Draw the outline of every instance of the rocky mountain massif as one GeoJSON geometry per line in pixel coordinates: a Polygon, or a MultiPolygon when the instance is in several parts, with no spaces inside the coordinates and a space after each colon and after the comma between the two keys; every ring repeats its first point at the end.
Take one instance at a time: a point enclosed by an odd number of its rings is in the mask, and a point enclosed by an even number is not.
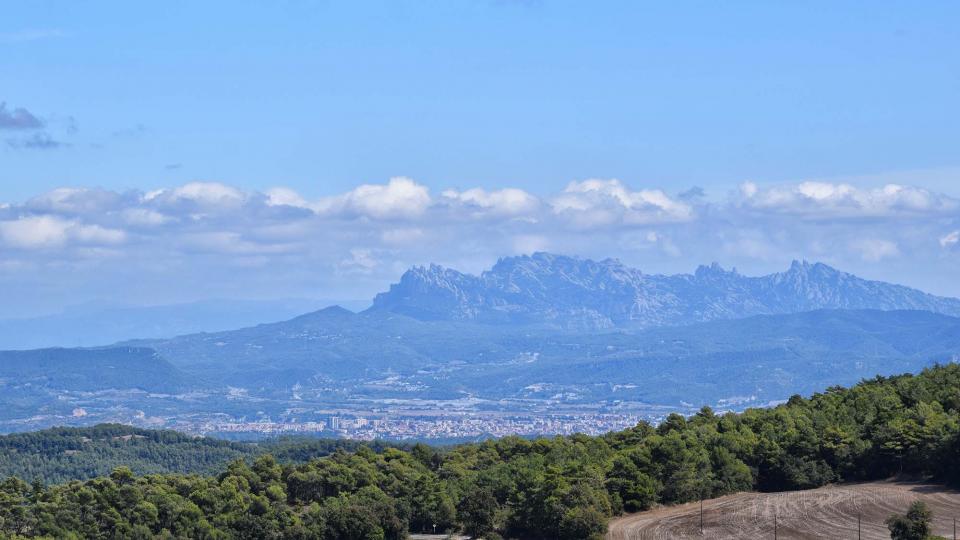
{"type": "Polygon", "coordinates": [[[437,266],[412,268],[388,291],[377,296],[371,308],[358,314],[335,306],[286,321],[237,330],[129,343],[155,349],[176,367],[209,384],[245,388],[264,396],[289,395],[292,387],[300,397],[456,399],[467,395],[492,399],[554,399],[584,402],[623,399],[660,403],[729,401],[753,396],[753,401],[777,399],[797,391],[814,391],[827,384],[852,382],[879,373],[893,373],[953,359],[960,348],[960,300],[937,297],[906,287],[862,279],[821,264],[795,263],[785,272],[752,278],[714,266],[699,268],[693,275],[651,276],[612,260],[599,261],[539,253],[530,256],[501,259],[492,269],[477,277],[437,266]]]}
{"type": "Polygon", "coordinates": [[[752,278],[714,266],[699,268],[693,275],[651,276],[612,260],[595,261],[540,253],[502,260],[478,277],[435,266],[411,269],[390,290],[377,296],[371,308],[357,313],[335,306],[283,321],[234,330],[128,342],[105,348],[0,352],[0,430],[67,418],[100,414],[100,420],[120,421],[132,414],[144,419],[302,417],[303,412],[343,409],[441,411],[450,407],[500,412],[605,411],[615,414],[709,405],[724,409],[759,405],[875,376],[901,373],[960,359],[960,302],[896,285],[864,280],[821,264],[795,263],[785,272],[752,278]]]}
{"type": "Polygon", "coordinates": [[[820,263],[794,262],[787,271],[759,277],[742,276],[736,270],[726,271],[716,264],[699,267],[694,274],[650,275],[612,259],[598,261],[536,252],[531,256],[503,258],[491,269],[477,276],[434,265],[410,269],[389,291],[376,296],[373,309],[399,313],[423,320],[470,321],[493,324],[542,323],[565,329],[596,330],[616,328],[649,328],[762,315],[794,313],[822,309],[920,310],[956,316],[960,315],[960,300],[933,296],[907,287],[862,279],[820,263]]]}

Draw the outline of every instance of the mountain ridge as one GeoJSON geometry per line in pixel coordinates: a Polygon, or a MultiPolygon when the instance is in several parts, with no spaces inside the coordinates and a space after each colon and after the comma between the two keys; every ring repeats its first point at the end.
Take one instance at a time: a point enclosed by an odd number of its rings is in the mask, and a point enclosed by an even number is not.
{"type": "Polygon", "coordinates": [[[477,277],[435,265],[413,268],[366,310],[357,313],[334,305],[287,320],[233,330],[191,334],[168,339],[140,339],[94,349],[59,349],[0,353],[0,428],[58,422],[184,420],[279,418],[344,407],[405,408],[453,402],[474,412],[596,411],[653,414],[692,403],[705,403],[724,408],[771,403],[799,392],[809,392],[879,374],[887,375],[960,359],[960,301],[932,296],[906,287],[865,280],[822,264],[797,262],[785,271],[752,278],[714,264],[675,276],[649,275],[613,259],[595,261],[545,254],[503,259],[477,277]]]}
{"type": "Polygon", "coordinates": [[[934,363],[960,360],[960,318],[925,311],[825,310],[711,321],[682,326],[575,333],[545,328],[496,326],[457,321],[420,321],[407,316],[380,311],[356,313],[330,308],[289,321],[212,334],[200,334],[138,344],[153,347],[160,355],[198,380],[245,388],[266,397],[286,394],[292,386],[302,386],[304,397],[314,388],[353,388],[343,396],[362,395],[390,399],[410,395],[407,390],[371,389],[371,382],[394,376],[397,382],[419,390],[413,395],[426,399],[454,399],[463,391],[485,399],[541,399],[545,394],[530,388],[541,386],[551,392],[576,390],[582,403],[619,399],[674,404],[684,401],[713,403],[737,395],[756,395],[758,400],[777,400],[800,391],[818,391],[832,384],[856,382],[858,378],[918,369],[934,363]],[[633,385],[634,390],[613,390],[613,385],[633,385]]]}
{"type": "Polygon", "coordinates": [[[698,267],[693,274],[646,274],[615,259],[594,260],[540,252],[530,255],[501,258],[493,267],[477,276],[437,265],[413,267],[401,276],[400,281],[375,297],[371,309],[395,312],[423,320],[462,320],[496,324],[545,323],[568,329],[645,328],[752,316],[791,313],[821,309],[915,309],[955,316],[960,315],[960,300],[936,296],[905,286],[864,279],[820,263],[794,261],[786,271],[755,277],[744,276],[735,270],[725,270],[717,263],[698,267]]]}

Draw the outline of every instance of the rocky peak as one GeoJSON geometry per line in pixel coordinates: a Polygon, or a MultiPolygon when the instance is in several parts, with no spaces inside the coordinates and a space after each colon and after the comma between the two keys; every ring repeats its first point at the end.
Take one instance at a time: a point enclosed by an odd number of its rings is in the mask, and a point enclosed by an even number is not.
{"type": "Polygon", "coordinates": [[[694,274],[695,278],[699,280],[714,280],[719,278],[738,277],[739,275],[735,269],[728,271],[723,268],[718,262],[712,262],[709,266],[703,265],[698,266],[694,274]]]}
{"type": "Polygon", "coordinates": [[[919,309],[951,315],[960,315],[960,300],[936,297],[905,287],[860,279],[821,263],[794,261],[788,270],[762,277],[746,277],[733,270],[726,270],[717,263],[697,268],[694,275],[665,276],[647,275],[614,259],[594,260],[539,252],[528,256],[506,257],[478,277],[435,265],[413,268],[385,293],[378,295],[374,301],[374,309],[385,309],[427,319],[474,320],[489,322],[545,322],[580,328],[591,327],[673,325],[762,314],[791,313],[820,309],[919,309]]]}

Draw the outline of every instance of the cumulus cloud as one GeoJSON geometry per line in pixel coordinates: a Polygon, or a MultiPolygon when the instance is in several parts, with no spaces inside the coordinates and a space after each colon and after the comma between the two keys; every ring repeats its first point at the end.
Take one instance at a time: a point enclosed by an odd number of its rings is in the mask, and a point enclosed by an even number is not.
{"type": "Polygon", "coordinates": [[[78,225],[76,224],[67,231],[82,244],[106,245],[119,244],[124,242],[127,236],[125,232],[121,230],[107,228],[97,225],[78,225]]]}
{"type": "Polygon", "coordinates": [[[239,189],[216,182],[193,182],[171,189],[162,189],[150,192],[142,196],[145,202],[161,205],[175,205],[186,202],[208,207],[228,206],[233,207],[238,206],[245,201],[246,195],[239,189]]]}
{"type": "Polygon", "coordinates": [[[109,245],[122,243],[126,238],[126,234],[120,230],[106,228],[95,224],[83,224],[76,221],[48,215],[22,217],[14,220],[0,221],[0,240],[9,247],[24,249],[38,249],[62,247],[70,241],[74,241],[80,244],[99,245],[109,245]]]}
{"type": "Polygon", "coordinates": [[[175,220],[173,218],[157,211],[146,208],[128,208],[121,211],[122,220],[129,226],[138,227],[154,227],[163,225],[175,220]]]}
{"type": "Polygon", "coordinates": [[[299,208],[305,208],[315,210],[310,203],[300,196],[300,194],[290,188],[272,188],[265,193],[266,197],[266,203],[270,206],[289,206],[299,208]]]}
{"type": "Polygon", "coordinates": [[[605,180],[592,179],[580,182],[571,182],[560,195],[552,200],[551,205],[555,213],[568,218],[576,225],[589,228],[606,226],[617,223],[632,225],[671,222],[685,222],[694,218],[694,208],[687,203],[667,195],[664,191],[657,189],[646,189],[632,191],[617,179],[605,180]]]}
{"type": "Polygon", "coordinates": [[[25,205],[30,210],[40,212],[49,212],[61,214],[87,214],[107,211],[118,205],[123,196],[118,193],[101,189],[64,187],[58,188],[30,199],[25,205]]]}
{"type": "Polygon", "coordinates": [[[412,179],[399,177],[311,199],[282,186],[259,193],[216,182],[195,182],[149,191],[117,191],[67,186],[13,204],[0,204],[0,265],[6,277],[48,267],[62,275],[65,267],[97,268],[88,279],[137,284],[151,274],[160,283],[180,283],[204,291],[235,282],[242,295],[258,282],[260,294],[305,294],[289,290],[294,284],[375,291],[396,278],[408,265],[435,262],[473,271],[483,269],[499,256],[545,250],[597,257],[617,256],[646,270],[688,270],[714,260],[743,269],[776,270],[796,257],[820,260],[854,271],[871,265],[885,268],[918,260],[955,267],[960,242],[959,211],[953,198],[916,187],[891,185],[868,189],[839,184],[806,182],[772,187],[744,184],[732,198],[713,198],[699,189],[669,191],[651,186],[633,186],[615,179],[574,181],[558,192],[535,195],[519,188],[431,190],[412,179]],[[109,276],[130,271],[125,280],[109,276]]]}
{"type": "Polygon", "coordinates": [[[446,190],[441,194],[445,201],[458,207],[466,208],[473,215],[478,216],[487,215],[510,216],[519,216],[531,214],[538,210],[540,203],[538,198],[520,189],[511,188],[489,191],[482,188],[473,188],[461,192],[456,190],[446,190]]]}
{"type": "Polygon", "coordinates": [[[957,200],[922,188],[891,184],[872,189],[861,189],[848,184],[807,181],[798,184],[761,189],[751,181],[740,185],[740,202],[743,207],[754,210],[791,214],[800,216],[830,218],[886,217],[891,216],[954,212],[960,207],[957,200]]]}
{"type": "Polygon", "coordinates": [[[328,216],[363,217],[381,220],[412,218],[422,215],[432,202],[428,188],[406,177],[394,177],[386,184],[363,184],[348,192],[314,201],[308,201],[294,191],[286,188],[274,188],[266,192],[266,203],[271,206],[287,206],[296,208],[307,209],[319,215],[328,216]]]}
{"type": "Polygon", "coordinates": [[[343,195],[328,201],[331,209],[342,205],[343,210],[363,216],[367,216],[379,219],[410,218],[422,215],[430,204],[431,200],[428,189],[408,178],[402,177],[397,177],[389,180],[386,185],[370,184],[362,185],[343,195]]]}
{"type": "Polygon", "coordinates": [[[9,221],[0,221],[0,236],[7,245],[12,247],[29,248],[48,247],[62,245],[66,239],[66,231],[72,224],[65,220],[51,216],[32,216],[9,221]]]}

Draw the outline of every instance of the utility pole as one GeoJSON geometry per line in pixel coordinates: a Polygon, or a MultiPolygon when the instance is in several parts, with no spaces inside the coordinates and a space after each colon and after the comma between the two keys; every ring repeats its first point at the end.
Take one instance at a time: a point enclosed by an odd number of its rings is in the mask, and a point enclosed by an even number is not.
{"type": "Polygon", "coordinates": [[[862,514],[858,513],[858,540],[861,540],[861,515],[862,514]]]}
{"type": "Polygon", "coordinates": [[[700,503],[700,534],[702,537],[704,533],[703,518],[703,500],[701,496],[700,503]]]}
{"type": "Polygon", "coordinates": [[[778,530],[777,515],[775,512],[774,519],[774,540],[778,540],[778,530]]]}

